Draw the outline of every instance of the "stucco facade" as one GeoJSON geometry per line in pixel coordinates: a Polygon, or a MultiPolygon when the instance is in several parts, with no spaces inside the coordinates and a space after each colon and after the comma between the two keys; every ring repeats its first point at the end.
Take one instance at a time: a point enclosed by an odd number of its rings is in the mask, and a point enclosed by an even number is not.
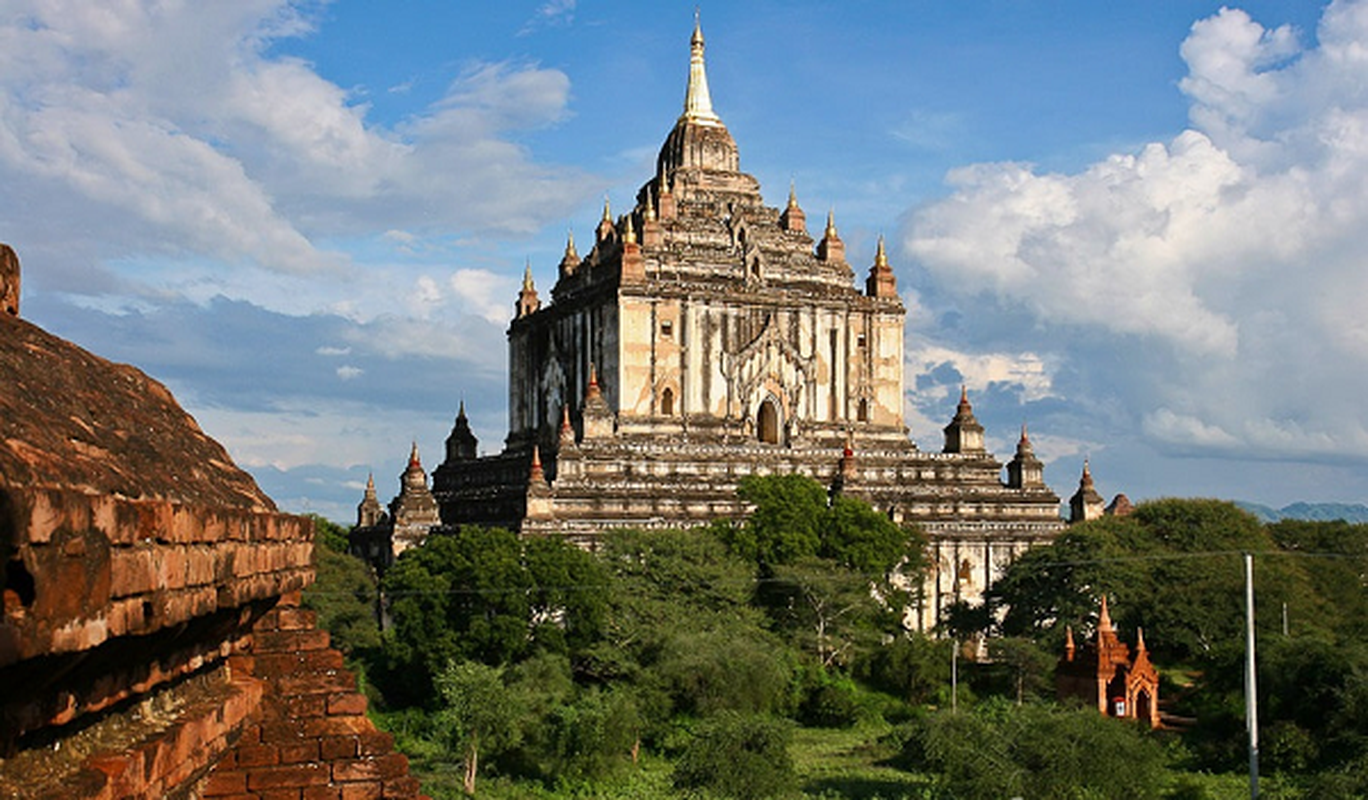
{"type": "Polygon", "coordinates": [[[654,173],[638,190],[634,205],[616,218],[608,204],[582,257],[572,237],[559,264],[557,281],[544,299],[527,270],[509,328],[509,431],[500,454],[480,457],[462,407],[431,486],[445,525],[500,525],[529,534],[564,535],[587,543],[606,529],[684,527],[748,511],[735,494],[738,481],[751,474],[800,473],[870,503],[896,520],[919,523],[930,536],[934,571],[917,622],[928,627],[954,599],[974,599],[1013,555],[1061,529],[1058,496],[1047,487],[1025,431],[1009,469],[987,450],[967,395],[962,396],[939,452],[922,452],[910,438],[904,420],[905,309],[882,240],[868,265],[852,267],[831,213],[814,236],[792,186],[783,208],[765,205],[757,179],[741,171],[738,147],[711,105],[703,59],[703,35],[694,29],[685,107],[661,146],[654,173]]]}

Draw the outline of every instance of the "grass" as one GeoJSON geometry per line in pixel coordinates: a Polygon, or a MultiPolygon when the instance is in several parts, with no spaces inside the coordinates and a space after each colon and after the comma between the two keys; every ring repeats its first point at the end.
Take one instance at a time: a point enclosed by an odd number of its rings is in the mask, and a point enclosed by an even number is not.
{"type": "Polygon", "coordinates": [[[879,743],[879,739],[890,730],[890,726],[883,722],[863,724],[849,729],[797,728],[790,749],[804,797],[845,798],[852,800],[894,800],[929,797],[930,783],[927,777],[880,764],[894,754],[879,743]]]}

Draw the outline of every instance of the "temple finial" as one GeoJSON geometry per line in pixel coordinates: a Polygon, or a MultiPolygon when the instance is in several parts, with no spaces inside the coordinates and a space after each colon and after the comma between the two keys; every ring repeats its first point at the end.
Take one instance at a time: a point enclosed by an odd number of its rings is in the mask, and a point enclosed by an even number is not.
{"type": "Polygon", "coordinates": [[[875,266],[881,268],[888,268],[888,261],[885,248],[885,243],[883,235],[879,235],[875,260],[875,266]]]}
{"type": "Polygon", "coordinates": [[[704,61],[704,43],[698,9],[695,11],[695,25],[691,40],[690,68],[683,114],[680,120],[706,125],[721,125],[721,119],[713,112],[708,86],[704,61]]]}
{"type": "Polygon", "coordinates": [[[523,282],[522,286],[523,290],[532,290],[534,286],[530,265],[530,256],[525,263],[525,272],[523,278],[523,282]]]}

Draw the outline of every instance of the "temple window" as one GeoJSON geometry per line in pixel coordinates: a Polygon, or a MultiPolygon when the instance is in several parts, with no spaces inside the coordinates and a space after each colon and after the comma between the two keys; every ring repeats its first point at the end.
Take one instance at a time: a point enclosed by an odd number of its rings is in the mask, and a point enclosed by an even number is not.
{"type": "Polygon", "coordinates": [[[661,414],[665,416],[672,416],[674,412],[674,396],[671,388],[665,388],[661,394],[660,405],[661,414]]]}
{"type": "Polygon", "coordinates": [[[865,398],[858,401],[857,412],[857,420],[861,422],[867,422],[869,418],[869,413],[868,402],[865,398]]]}

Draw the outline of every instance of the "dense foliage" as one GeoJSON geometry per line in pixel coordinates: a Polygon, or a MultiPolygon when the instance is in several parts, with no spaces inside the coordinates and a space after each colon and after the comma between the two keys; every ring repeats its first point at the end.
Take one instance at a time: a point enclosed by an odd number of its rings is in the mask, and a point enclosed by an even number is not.
{"type": "MultiPolygon", "coordinates": [[[[1264,774],[1272,797],[1368,797],[1368,586],[1368,525],[1283,522],[1265,527],[1227,503],[1177,500],[1140,504],[1133,515],[1079,524],[1018,560],[991,591],[989,607],[954,609],[945,628],[963,642],[986,630],[986,663],[970,663],[975,647],[962,648],[955,713],[951,713],[951,638],[914,634],[902,628],[902,610],[910,600],[895,575],[917,573],[921,539],[860,503],[828,494],[812,480],[788,476],[746,479],[740,491],[755,509],[749,518],[690,531],[613,532],[591,553],[554,538],[521,538],[499,530],[464,529],[403,553],[383,581],[389,625],[382,635],[359,621],[375,608],[375,584],[364,568],[320,546],[319,579],[308,600],[365,670],[374,706],[440,798],[474,792],[493,797],[972,797],[1239,797],[1243,790],[1243,552],[1255,553],[1264,774]],[[1054,705],[1052,671],[1068,625],[1079,640],[1091,634],[1103,594],[1124,640],[1140,626],[1164,677],[1164,708],[1189,719],[1183,730],[1152,733],[1093,713],[1054,705]],[[863,764],[861,777],[843,778],[811,763],[812,751],[863,764]]],[[[325,529],[320,540],[337,545],[338,530],[325,529]]]]}

